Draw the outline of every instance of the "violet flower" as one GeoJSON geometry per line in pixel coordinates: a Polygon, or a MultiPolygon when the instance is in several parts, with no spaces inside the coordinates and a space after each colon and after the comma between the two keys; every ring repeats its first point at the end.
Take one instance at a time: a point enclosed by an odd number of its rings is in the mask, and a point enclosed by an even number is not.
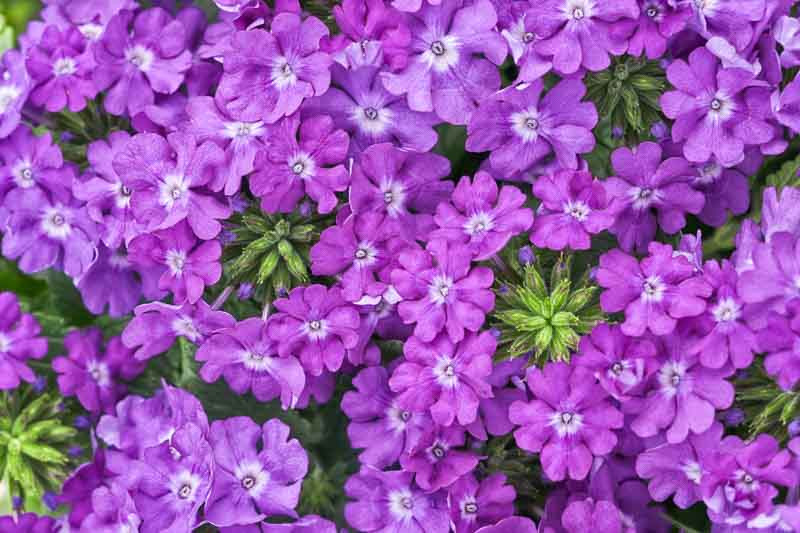
{"type": "Polygon", "coordinates": [[[531,240],[537,247],[558,250],[569,248],[573,250],[588,250],[591,245],[591,236],[607,229],[615,223],[615,215],[611,207],[611,201],[603,183],[593,178],[589,172],[581,171],[562,170],[553,174],[540,177],[533,185],[533,192],[541,201],[531,232],[531,240]]]}
{"type": "Polygon", "coordinates": [[[512,86],[481,100],[468,125],[467,150],[473,152],[491,151],[489,159],[493,169],[505,175],[523,172],[553,156],[562,168],[578,169],[578,154],[589,153],[596,146],[592,130],[599,119],[593,103],[581,101],[587,90],[579,79],[568,79],[560,82],[542,96],[544,84],[540,79],[528,85],[512,86]]]}
{"type": "Polygon", "coordinates": [[[415,482],[421,488],[429,493],[433,492],[451,485],[461,477],[474,470],[479,462],[479,457],[471,451],[456,449],[465,445],[465,431],[457,425],[449,427],[441,427],[433,426],[424,433],[414,447],[400,457],[400,463],[404,471],[415,474],[415,482]]]}
{"type": "Polygon", "coordinates": [[[398,313],[406,324],[416,323],[414,334],[425,342],[431,342],[441,331],[446,331],[453,343],[463,340],[466,331],[477,332],[484,323],[485,316],[494,306],[494,294],[490,289],[495,279],[490,268],[480,266],[470,268],[472,255],[468,247],[439,240],[429,242],[426,250],[410,248],[399,255],[399,266],[391,272],[392,283],[403,299],[398,305],[398,313]]]}
{"type": "Polygon", "coordinates": [[[256,155],[255,166],[258,170],[249,178],[250,191],[261,200],[261,207],[266,213],[289,212],[294,210],[306,194],[315,202],[319,213],[330,213],[337,205],[336,193],[346,190],[350,182],[350,175],[343,164],[348,150],[348,137],[346,132],[335,127],[332,119],[326,115],[312,117],[302,121],[295,115],[282,120],[272,131],[266,148],[256,155]]]}
{"type": "Polygon", "coordinates": [[[5,138],[15,130],[20,122],[22,109],[28,97],[31,85],[31,81],[25,66],[25,58],[18,50],[10,49],[3,53],[0,59],[0,139],[5,138]]]}
{"type": "Polygon", "coordinates": [[[524,517],[512,516],[501,520],[495,524],[485,526],[477,530],[476,533],[536,533],[539,531],[535,523],[530,518],[524,517]]]}
{"type": "Polygon", "coordinates": [[[692,15],[692,9],[688,3],[674,2],[670,0],[638,0],[640,14],[637,20],[622,20],[615,24],[614,33],[630,34],[628,45],[627,54],[634,56],[645,54],[648,59],[653,60],[661,57],[666,53],[668,40],[684,29],[692,15]]]}
{"type": "Polygon", "coordinates": [[[271,124],[294,113],[306,98],[323,94],[329,88],[331,59],[328,54],[319,51],[320,40],[329,33],[327,27],[318,19],[312,16],[302,20],[299,14],[284,12],[276,15],[272,20],[269,32],[259,29],[236,32],[232,37],[230,50],[224,54],[223,65],[225,70],[215,96],[217,101],[230,115],[238,120],[252,122],[260,120],[271,124]]]}
{"type": "MultiPolygon", "coordinates": [[[[27,125],[21,125],[6,138],[0,141],[0,199],[12,190],[38,188],[48,193],[53,192],[65,198],[72,186],[74,169],[70,164],[65,165],[62,153],[58,145],[54,143],[51,133],[47,132],[40,136],[35,135],[27,125]]],[[[17,208],[16,204],[3,201],[3,211],[11,211],[17,208]]]]}
{"type": "Polygon", "coordinates": [[[767,353],[764,361],[764,368],[769,375],[775,377],[778,384],[781,388],[788,391],[792,390],[800,379],[800,345],[798,341],[798,333],[800,333],[800,300],[794,299],[786,305],[786,316],[771,311],[766,319],[765,327],[758,332],[757,339],[758,350],[767,353]]]}
{"type": "Polygon", "coordinates": [[[434,111],[443,121],[459,125],[467,124],[472,114],[481,100],[499,88],[500,80],[496,65],[501,65],[507,54],[506,43],[500,34],[493,31],[498,17],[490,0],[478,0],[472,4],[466,5],[460,0],[444,5],[426,5],[420,10],[408,16],[408,24],[413,36],[408,64],[405,69],[396,73],[383,72],[381,76],[385,88],[394,95],[405,95],[410,110],[423,112],[434,111]]]}
{"type": "Polygon", "coordinates": [[[745,214],[750,206],[750,192],[747,175],[737,168],[725,168],[713,160],[705,163],[693,165],[694,173],[693,187],[705,195],[705,201],[702,209],[697,215],[701,222],[716,227],[722,226],[728,219],[729,214],[740,215],[745,214]]]}
{"type": "Polygon", "coordinates": [[[542,371],[534,366],[527,371],[526,382],[533,395],[532,402],[517,401],[510,406],[509,417],[512,423],[522,426],[514,431],[515,441],[520,448],[532,452],[539,452],[543,470],[551,481],[560,481],[566,478],[578,480],[585,479],[589,472],[593,459],[610,453],[617,443],[617,437],[613,430],[623,427],[623,415],[610,402],[607,395],[585,368],[570,366],[564,363],[547,363],[542,371]]]}
{"type": "Polygon", "coordinates": [[[170,94],[176,92],[184,80],[184,75],[191,65],[191,54],[186,48],[186,31],[182,23],[159,6],[138,12],[123,10],[108,22],[100,40],[94,48],[97,64],[92,75],[97,90],[105,91],[104,109],[114,115],[128,114],[133,116],[143,111],[146,106],[154,103],[155,93],[170,94]]]}
{"type": "Polygon", "coordinates": [[[479,482],[471,475],[464,476],[454,483],[449,489],[449,495],[452,521],[455,525],[454,533],[471,533],[483,526],[494,524],[499,521],[512,515],[514,511],[513,503],[516,496],[516,492],[513,486],[507,483],[506,476],[500,473],[494,473],[479,482]]]}
{"type": "Polygon", "coordinates": [[[346,350],[354,348],[359,341],[357,331],[360,320],[358,313],[355,308],[344,301],[339,288],[328,288],[322,285],[316,284],[293,289],[286,298],[277,299],[273,303],[278,312],[271,316],[268,325],[269,336],[278,344],[278,352],[281,357],[297,356],[307,372],[314,376],[318,376],[326,369],[332,372],[338,371],[344,360],[346,350]]]}
{"type": "Polygon", "coordinates": [[[605,289],[600,298],[601,306],[605,312],[625,312],[625,320],[621,326],[622,333],[632,336],[640,336],[648,329],[656,335],[667,335],[675,329],[677,319],[700,315],[706,308],[706,300],[712,294],[712,287],[701,277],[696,275],[693,267],[683,255],[675,255],[669,245],[653,242],[648,249],[651,254],[639,263],[635,258],[615,249],[602,255],[596,277],[598,284],[605,289]]]}
{"type": "Polygon", "coordinates": [[[220,527],[253,524],[273,515],[296,516],[294,509],[299,501],[302,480],[308,469],[308,458],[298,439],[289,439],[290,427],[276,419],[268,420],[261,428],[248,417],[240,416],[213,422],[208,437],[214,453],[214,474],[211,492],[205,506],[205,515],[209,522],[220,527]]]}
{"type": "Polygon", "coordinates": [[[38,322],[33,315],[21,312],[17,296],[10,292],[0,292],[0,390],[11,390],[17,388],[22,380],[32,384],[36,379],[35,373],[25,364],[28,359],[40,359],[46,355],[48,348],[47,339],[39,336],[41,328],[38,322]]]}
{"type": "Polygon", "coordinates": [[[388,467],[395,463],[402,454],[410,451],[416,444],[425,430],[433,423],[427,413],[413,413],[400,407],[388,385],[389,376],[387,370],[379,365],[361,370],[352,381],[355,390],[346,392],[342,399],[341,408],[351,421],[346,430],[353,448],[364,448],[358,457],[361,464],[374,466],[379,469],[388,467]]]}
{"type": "Polygon", "coordinates": [[[429,411],[435,424],[449,426],[456,422],[465,427],[476,420],[480,399],[491,397],[493,391],[487,380],[492,371],[492,356],[496,348],[496,339],[489,331],[478,335],[472,333],[457,344],[452,343],[447,335],[442,334],[429,343],[422,342],[416,337],[411,337],[404,345],[405,358],[392,373],[389,385],[397,395],[396,402],[400,407],[416,413],[429,411]]]}
{"type": "Polygon", "coordinates": [[[750,324],[757,327],[763,325],[763,318],[769,310],[785,315],[788,302],[800,295],[797,281],[800,277],[800,242],[796,236],[784,231],[780,231],[771,235],[770,241],[755,244],[752,253],[753,268],[740,273],[736,288],[739,296],[746,305],[750,324]],[[752,315],[759,315],[755,319],[752,315]]]}
{"type": "Polygon", "coordinates": [[[721,2],[713,4],[699,3],[689,3],[693,13],[689,26],[705,38],[714,35],[718,35],[723,37],[734,45],[740,51],[750,44],[754,36],[754,23],[759,21],[764,17],[766,0],[740,0],[736,2],[721,2]]]}
{"type": "MultiPolygon", "coordinates": [[[[501,30],[501,33],[507,41],[514,63],[519,67],[518,82],[532,82],[541,78],[552,69],[552,58],[547,58],[536,52],[536,45],[541,39],[535,32],[536,19],[534,15],[528,16],[527,12],[523,11],[509,27],[501,30]]],[[[511,2],[512,10],[516,7],[524,10],[528,8],[528,4],[511,2]]]]}
{"type": "Polygon", "coordinates": [[[231,389],[238,394],[243,394],[249,391],[261,402],[266,402],[279,397],[284,409],[293,407],[302,393],[306,383],[305,374],[299,361],[295,356],[278,357],[276,344],[268,337],[265,323],[259,318],[249,318],[238,323],[231,328],[223,329],[214,334],[201,345],[196,354],[196,359],[204,364],[198,373],[205,381],[211,383],[223,376],[231,389]]]}
{"type": "Polygon", "coordinates": [[[141,520],[134,502],[127,488],[117,483],[112,483],[109,487],[101,486],[94,490],[91,495],[92,512],[79,524],[82,530],[99,532],[124,531],[138,531],[141,524],[141,520]]]}
{"type": "Polygon", "coordinates": [[[382,0],[345,0],[333,7],[333,14],[341,34],[333,37],[334,41],[339,39],[338,47],[344,47],[334,54],[334,59],[343,66],[353,70],[366,65],[378,66],[384,64],[394,71],[401,69],[407,64],[409,45],[411,41],[411,35],[402,16],[394,9],[388,6],[382,0]]]}
{"type": "Polygon", "coordinates": [[[439,228],[430,234],[429,240],[441,238],[457,244],[464,244],[472,250],[474,260],[479,261],[489,259],[503,248],[511,238],[527,230],[533,222],[533,214],[531,210],[523,207],[526,201],[525,195],[514,186],[505,186],[498,190],[497,181],[489,174],[480,170],[471,181],[467,176],[462,177],[450,197],[450,202],[443,202],[438,205],[434,219],[439,228]]]}

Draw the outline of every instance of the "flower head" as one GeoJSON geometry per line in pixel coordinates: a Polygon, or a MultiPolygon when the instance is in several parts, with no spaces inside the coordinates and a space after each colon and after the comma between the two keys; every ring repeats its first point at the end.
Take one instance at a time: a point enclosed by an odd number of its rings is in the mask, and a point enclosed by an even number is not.
{"type": "Polygon", "coordinates": [[[413,448],[400,457],[400,463],[404,471],[415,474],[415,482],[421,488],[430,493],[451,485],[460,478],[473,470],[478,464],[479,458],[474,452],[458,449],[465,444],[465,435],[464,430],[456,425],[448,427],[433,427],[427,430],[413,448]]]}
{"type": "Polygon", "coordinates": [[[41,359],[47,352],[47,340],[39,335],[42,328],[32,314],[22,313],[16,295],[10,292],[1,292],[0,297],[0,369],[0,389],[5,390],[14,389],[19,386],[21,380],[32,384],[36,378],[34,373],[26,364],[27,359],[41,359]]]}
{"type": "Polygon", "coordinates": [[[5,138],[16,129],[20,121],[22,108],[27,100],[31,85],[31,81],[25,65],[25,58],[20,52],[14,49],[5,50],[0,59],[0,94],[0,139],[5,138]]]}

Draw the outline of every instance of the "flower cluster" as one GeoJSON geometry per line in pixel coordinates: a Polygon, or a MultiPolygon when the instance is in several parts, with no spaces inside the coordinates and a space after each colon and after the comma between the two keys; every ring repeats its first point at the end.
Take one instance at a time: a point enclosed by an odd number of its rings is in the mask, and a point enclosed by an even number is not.
{"type": "Polygon", "coordinates": [[[798,146],[791,137],[800,134],[800,23],[789,0],[346,0],[330,9],[325,2],[216,0],[212,16],[188,2],[52,0],[0,62],[0,224],[3,257],[26,275],[72,282],[90,316],[71,322],[55,320],[40,300],[0,293],[0,404],[14,407],[17,390],[40,386],[36,375],[52,376],[66,405],[87,411],[82,429],[92,428],[91,458],[56,490],[38,491],[51,467],[60,474],[69,461],[54,447],[61,426],[0,420],[0,445],[16,458],[0,477],[0,495],[25,488],[25,500],[0,509],[2,531],[128,531],[185,533],[208,523],[224,532],[331,533],[342,527],[364,532],[463,533],[661,532],[697,503],[699,530],[772,533],[799,529],[800,422],[800,344],[800,202],[798,146]],[[46,505],[59,519],[38,518],[46,505]]]}

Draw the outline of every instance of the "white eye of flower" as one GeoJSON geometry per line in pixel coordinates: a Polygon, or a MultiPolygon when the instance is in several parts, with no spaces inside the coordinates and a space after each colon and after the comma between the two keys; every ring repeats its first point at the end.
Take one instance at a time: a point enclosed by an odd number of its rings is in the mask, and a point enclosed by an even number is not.
{"type": "Polygon", "coordinates": [[[444,274],[439,274],[433,278],[429,286],[429,297],[433,303],[439,306],[445,304],[451,294],[453,285],[453,280],[444,274]]]}
{"type": "Polygon", "coordinates": [[[389,181],[383,183],[380,187],[387,213],[390,217],[396,217],[404,211],[404,205],[406,196],[405,187],[401,182],[389,181]]]}
{"type": "Polygon", "coordinates": [[[10,338],[4,333],[0,331],[0,353],[6,353],[10,350],[12,342],[10,338]]]}
{"type": "Polygon", "coordinates": [[[315,319],[304,323],[301,327],[301,330],[312,340],[320,340],[326,338],[329,328],[327,320],[321,319],[315,319]]]}
{"type": "Polygon", "coordinates": [[[53,62],[52,68],[54,76],[58,77],[61,76],[65,76],[74,74],[77,70],[77,64],[74,58],[68,57],[64,57],[58,59],[53,62]]]}
{"type": "Polygon", "coordinates": [[[184,470],[173,476],[170,482],[171,491],[180,499],[185,500],[193,500],[201,481],[199,477],[186,470],[184,470]]]}
{"type": "Polygon", "coordinates": [[[168,210],[172,210],[176,203],[184,204],[188,199],[188,194],[190,182],[184,176],[177,174],[170,174],[165,177],[163,181],[159,185],[159,203],[168,210]]]}
{"type": "Polygon", "coordinates": [[[250,460],[244,461],[235,467],[234,476],[239,480],[241,485],[248,493],[251,497],[256,498],[262,493],[269,483],[271,478],[270,473],[262,468],[264,467],[257,461],[250,460]]]}
{"type": "Polygon", "coordinates": [[[125,57],[128,62],[142,72],[148,72],[152,65],[154,59],[154,55],[152,51],[143,45],[135,45],[129,48],[125,52],[125,57]]]}
{"type": "Polygon", "coordinates": [[[171,326],[176,335],[185,337],[189,341],[195,342],[201,338],[201,334],[195,325],[191,317],[182,315],[175,318],[172,323],[171,326]]]}
{"type": "Polygon", "coordinates": [[[427,49],[421,55],[422,61],[431,69],[439,73],[447,71],[458,64],[460,56],[459,52],[460,42],[458,38],[454,36],[446,35],[432,41],[427,49]]]}
{"type": "Polygon", "coordinates": [[[55,239],[64,240],[71,234],[71,227],[66,217],[62,211],[63,207],[57,206],[45,209],[44,213],[41,220],[41,228],[48,237],[55,239]]]}
{"type": "Polygon", "coordinates": [[[662,200],[663,194],[660,190],[647,187],[634,187],[629,190],[628,194],[634,208],[642,210],[647,208],[654,204],[658,203],[662,200]]]}
{"type": "Polygon", "coordinates": [[[14,85],[2,85],[0,88],[0,114],[4,114],[20,96],[22,91],[14,85]]]}
{"type": "Polygon", "coordinates": [[[297,154],[288,160],[287,163],[291,171],[297,178],[305,180],[314,177],[316,173],[316,166],[314,161],[311,156],[303,152],[297,154]]]}
{"type": "Polygon", "coordinates": [[[560,438],[568,435],[573,435],[581,429],[583,417],[582,415],[571,410],[564,410],[551,413],[548,424],[555,429],[560,438]]]}
{"type": "Polygon", "coordinates": [[[735,101],[722,91],[717,91],[712,97],[708,103],[708,111],[707,118],[714,122],[718,122],[726,120],[732,116],[736,108],[735,101]]]}
{"type": "Polygon", "coordinates": [[[409,489],[404,488],[393,491],[389,493],[387,498],[388,502],[388,507],[392,515],[402,522],[407,522],[413,518],[413,513],[414,503],[413,496],[409,489]]]}
{"type": "Polygon", "coordinates": [[[375,263],[378,254],[377,250],[371,242],[366,241],[362,241],[358,246],[354,254],[354,263],[359,266],[362,267],[368,266],[375,263]]]}
{"type": "Polygon", "coordinates": [[[702,468],[697,462],[693,461],[686,461],[681,467],[687,479],[695,484],[699,485],[702,479],[702,468]]]}
{"type": "Polygon", "coordinates": [[[434,376],[439,385],[445,388],[455,388],[459,382],[459,377],[457,374],[455,366],[455,362],[449,355],[439,355],[435,365],[432,370],[434,376]]]}
{"type": "MultiPolygon", "coordinates": [[[[351,109],[350,118],[362,132],[372,135],[379,135],[388,129],[392,122],[393,113],[390,109],[374,104],[372,105],[356,106],[351,109]]],[[[377,100],[373,95],[366,95],[362,98],[366,100],[377,100]]]]}
{"type": "Polygon", "coordinates": [[[87,23],[82,25],[78,26],[78,28],[82,35],[88,40],[93,41],[97,41],[103,33],[103,26],[97,24],[91,23],[87,23]]]}
{"type": "Polygon", "coordinates": [[[741,306],[734,300],[731,297],[721,299],[719,302],[712,310],[712,314],[716,322],[732,322],[738,319],[741,313],[741,306]]]}
{"type": "Polygon", "coordinates": [[[271,82],[279,91],[283,90],[296,84],[298,80],[297,76],[289,60],[284,57],[278,57],[274,60],[271,72],[271,82]]]}
{"type": "Polygon", "coordinates": [[[643,282],[642,287],[641,298],[646,302],[658,302],[662,300],[666,287],[664,283],[659,276],[648,276],[643,282]]]}
{"type": "Polygon", "coordinates": [[[577,221],[582,222],[586,220],[591,212],[591,210],[588,205],[581,201],[575,201],[569,200],[564,204],[563,209],[564,213],[576,219],[577,221]]]}
{"type": "Polygon", "coordinates": [[[169,249],[165,255],[165,263],[169,268],[172,275],[178,277],[182,275],[187,259],[187,255],[185,250],[169,249]]]}
{"type": "Polygon", "coordinates": [[[464,232],[471,236],[481,235],[493,229],[494,225],[493,216],[489,213],[481,211],[470,216],[463,225],[464,232]]]}
{"type": "Polygon", "coordinates": [[[19,161],[12,167],[11,171],[15,184],[21,188],[29,188],[35,185],[35,177],[31,162],[27,158],[19,161]]]}
{"type": "Polygon", "coordinates": [[[658,379],[663,393],[669,396],[674,396],[678,391],[679,387],[685,384],[688,378],[686,375],[687,369],[685,363],[677,361],[668,361],[658,370],[658,379]]]}
{"type": "Polygon", "coordinates": [[[230,139],[244,139],[254,137],[262,136],[265,131],[264,123],[262,121],[250,122],[239,122],[235,121],[224,123],[224,127],[222,133],[223,136],[230,139]]]}
{"type": "Polygon", "coordinates": [[[101,387],[105,387],[111,384],[110,371],[106,364],[93,359],[88,361],[85,368],[95,382],[101,387]]]}
{"type": "Polygon", "coordinates": [[[512,113],[509,118],[511,128],[525,143],[537,140],[539,136],[541,124],[537,108],[529,108],[529,109],[512,113]]]}

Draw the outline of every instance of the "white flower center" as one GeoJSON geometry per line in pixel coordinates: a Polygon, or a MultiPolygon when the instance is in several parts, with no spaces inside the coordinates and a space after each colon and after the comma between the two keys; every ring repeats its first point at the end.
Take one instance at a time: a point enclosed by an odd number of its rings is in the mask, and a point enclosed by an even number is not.
{"type": "Polygon", "coordinates": [[[526,143],[534,141],[538,138],[541,124],[539,117],[539,111],[535,108],[529,108],[529,109],[512,113],[509,118],[512,130],[526,143]]]}
{"type": "Polygon", "coordinates": [[[256,372],[264,372],[270,369],[272,365],[272,358],[270,355],[254,350],[249,350],[241,352],[240,356],[241,362],[246,369],[255,371],[256,372]]]}
{"type": "Polygon", "coordinates": [[[289,159],[287,163],[291,171],[297,178],[305,180],[314,177],[316,170],[316,166],[314,161],[311,156],[303,152],[301,152],[289,159]]]}
{"type": "Polygon", "coordinates": [[[447,444],[437,441],[427,450],[429,455],[430,459],[435,462],[440,460],[444,458],[447,453],[448,448],[447,444]]]}
{"type": "Polygon", "coordinates": [[[657,189],[646,187],[642,188],[640,187],[634,187],[629,190],[629,196],[635,209],[645,209],[661,201],[663,194],[657,189]]]}
{"type": "Polygon", "coordinates": [[[233,122],[225,122],[222,134],[225,137],[231,139],[243,139],[262,136],[266,130],[263,121],[249,122],[241,122],[235,121],[233,122]]]}
{"type": "Polygon", "coordinates": [[[462,519],[466,521],[471,522],[475,521],[477,517],[478,507],[477,503],[473,495],[466,496],[461,502],[460,505],[462,519]]]}
{"type": "Polygon", "coordinates": [[[271,74],[271,83],[280,91],[293,86],[297,83],[298,79],[294,70],[288,59],[284,57],[276,57],[273,63],[271,74]]]}
{"type": "Polygon", "coordinates": [[[29,188],[35,185],[35,177],[31,162],[27,158],[19,161],[12,167],[11,171],[15,184],[21,188],[29,188]]]}
{"type": "Polygon", "coordinates": [[[407,487],[390,492],[387,497],[389,510],[394,517],[404,523],[410,521],[413,517],[414,500],[411,492],[407,487]]]}
{"type": "Polygon", "coordinates": [[[78,26],[78,28],[81,33],[87,40],[92,41],[97,41],[101,36],[103,32],[103,26],[93,23],[87,23],[82,25],[78,26]]]}
{"type": "Polygon", "coordinates": [[[406,194],[404,185],[400,182],[390,181],[383,182],[380,188],[383,196],[383,200],[386,207],[387,213],[390,217],[396,217],[404,211],[404,205],[406,194]]]}
{"type": "Polygon", "coordinates": [[[271,478],[270,473],[262,468],[264,467],[257,461],[249,460],[241,463],[236,466],[234,471],[234,475],[239,481],[241,485],[248,493],[253,498],[258,498],[267,486],[271,478]]]}
{"type": "Polygon", "coordinates": [[[357,266],[362,267],[368,266],[375,263],[378,255],[378,251],[372,243],[368,241],[362,241],[358,246],[354,254],[354,262],[357,266]]]}
{"type": "Polygon", "coordinates": [[[563,210],[565,214],[570,216],[580,222],[586,221],[591,210],[587,204],[579,200],[575,201],[569,200],[563,205],[563,210]]]}
{"type": "Polygon", "coordinates": [[[0,114],[4,114],[20,96],[22,92],[19,88],[14,85],[0,85],[0,114]]]}
{"type": "Polygon", "coordinates": [[[116,206],[120,209],[127,209],[130,205],[132,192],[130,188],[120,182],[118,182],[112,185],[112,190],[115,197],[115,202],[116,206]]]}
{"type": "Polygon", "coordinates": [[[188,500],[193,501],[195,497],[197,489],[201,483],[201,479],[187,470],[183,470],[171,478],[170,483],[171,492],[181,500],[188,500]]]}
{"type": "Polygon", "coordinates": [[[12,342],[10,338],[4,333],[0,331],[0,353],[6,353],[10,350],[12,342]]]}
{"type": "Polygon", "coordinates": [[[579,413],[569,410],[562,411],[557,411],[551,414],[548,424],[555,429],[559,437],[562,438],[568,435],[573,435],[579,431],[583,424],[583,416],[579,413]]]}
{"type": "Polygon", "coordinates": [[[697,167],[698,176],[694,180],[695,184],[706,185],[714,182],[722,175],[722,167],[715,162],[709,162],[697,167]]]}
{"type": "Polygon", "coordinates": [[[718,91],[713,96],[708,103],[708,111],[707,118],[713,122],[718,122],[726,120],[731,117],[736,108],[735,101],[722,91],[718,91]]]}
{"type": "Polygon", "coordinates": [[[741,313],[741,307],[733,298],[727,297],[720,300],[716,306],[712,310],[713,317],[716,322],[731,322],[737,320],[741,313]]]}
{"type": "Polygon", "coordinates": [[[112,253],[109,257],[108,260],[109,265],[118,270],[126,269],[130,267],[130,263],[124,250],[121,248],[112,253]]]}
{"type": "Polygon", "coordinates": [[[459,50],[460,42],[458,38],[454,36],[446,35],[438,39],[433,40],[430,44],[427,50],[422,53],[421,58],[428,68],[440,73],[447,71],[458,64],[460,55],[459,50]]]}
{"type": "Polygon", "coordinates": [[[436,275],[429,286],[429,296],[435,305],[442,305],[446,303],[453,287],[453,280],[444,274],[436,275]]]}
{"type": "Polygon", "coordinates": [[[434,376],[439,385],[445,388],[455,388],[459,382],[459,378],[456,371],[454,359],[447,355],[440,355],[437,359],[436,363],[432,370],[434,376]]]}
{"type": "Polygon", "coordinates": [[[71,234],[71,226],[62,210],[61,206],[46,208],[41,220],[41,228],[48,237],[55,239],[64,240],[71,234]]]}
{"type": "Polygon", "coordinates": [[[153,52],[145,46],[136,44],[125,51],[125,57],[128,62],[142,72],[148,72],[152,65],[154,58],[153,52]]]}
{"type": "Polygon", "coordinates": [[[688,377],[686,374],[687,370],[686,366],[683,362],[675,361],[668,361],[658,370],[658,379],[663,393],[670,397],[676,395],[680,387],[685,384],[688,377]]]}
{"type": "Polygon", "coordinates": [[[357,106],[352,109],[350,114],[350,118],[362,132],[373,135],[377,135],[383,133],[392,124],[393,113],[390,109],[372,105],[363,107],[357,106]]]}
{"type": "Polygon", "coordinates": [[[189,341],[195,342],[201,338],[201,334],[195,325],[191,317],[181,315],[174,319],[171,326],[176,335],[185,337],[189,341]]]}
{"type": "Polygon", "coordinates": [[[464,224],[463,229],[469,236],[481,235],[491,230],[494,226],[492,214],[481,211],[470,216],[464,224]]]}
{"type": "Polygon", "coordinates": [[[663,298],[666,287],[660,277],[656,275],[647,277],[643,282],[642,285],[641,299],[647,303],[654,302],[660,302],[663,298]]]}
{"type": "Polygon", "coordinates": [[[92,379],[101,387],[106,387],[111,384],[110,371],[108,367],[105,363],[92,359],[87,361],[86,368],[87,372],[91,375],[92,379]]]}
{"type": "Polygon", "coordinates": [[[681,468],[686,476],[686,478],[698,486],[701,482],[702,478],[702,468],[698,462],[694,461],[686,461],[681,468]]]}
{"type": "Polygon", "coordinates": [[[323,319],[306,321],[301,327],[303,331],[310,339],[314,340],[323,339],[327,336],[329,327],[327,320],[323,319]]]}
{"type": "Polygon", "coordinates": [[[74,74],[77,70],[77,64],[73,57],[64,57],[58,59],[53,62],[52,69],[54,76],[58,77],[61,76],[65,76],[74,74]]]}
{"type": "Polygon", "coordinates": [[[163,181],[159,184],[159,203],[168,210],[172,210],[176,203],[183,205],[188,201],[188,197],[187,193],[189,189],[190,183],[184,176],[177,174],[170,174],[165,177],[163,181]]]}
{"type": "Polygon", "coordinates": [[[401,409],[393,405],[388,408],[386,412],[386,418],[390,429],[398,433],[404,431],[412,417],[412,413],[406,410],[401,409]]]}
{"type": "Polygon", "coordinates": [[[169,249],[165,255],[165,262],[173,276],[178,277],[182,275],[187,259],[187,255],[185,250],[169,249]]]}

